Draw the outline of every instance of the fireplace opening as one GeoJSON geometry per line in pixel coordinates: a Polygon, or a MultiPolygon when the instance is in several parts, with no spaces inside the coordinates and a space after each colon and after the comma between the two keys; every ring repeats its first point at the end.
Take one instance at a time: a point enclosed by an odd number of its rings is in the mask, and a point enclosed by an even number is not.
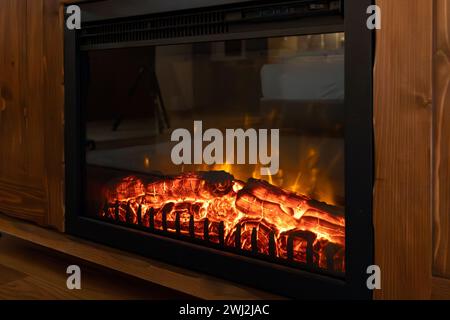
{"type": "Polygon", "coordinates": [[[372,148],[372,36],[365,26],[364,16],[370,0],[306,0],[275,2],[223,0],[203,0],[196,5],[175,1],[174,7],[161,0],[132,5],[116,0],[81,4],[84,15],[83,28],[78,31],[66,31],[66,153],[67,204],[66,227],[69,233],[157,259],[292,297],[371,297],[365,283],[365,271],[373,259],[371,210],[373,161],[372,148]]]}
{"type": "Polygon", "coordinates": [[[279,37],[91,51],[86,53],[86,63],[89,67],[86,76],[86,136],[88,143],[86,154],[88,214],[105,221],[139,227],[151,233],[156,233],[285,264],[328,272],[340,276],[345,272],[344,108],[344,54],[345,38],[343,33],[279,37]],[[272,161],[262,164],[259,155],[272,161]],[[91,186],[99,186],[98,190],[92,190],[91,186]]]}

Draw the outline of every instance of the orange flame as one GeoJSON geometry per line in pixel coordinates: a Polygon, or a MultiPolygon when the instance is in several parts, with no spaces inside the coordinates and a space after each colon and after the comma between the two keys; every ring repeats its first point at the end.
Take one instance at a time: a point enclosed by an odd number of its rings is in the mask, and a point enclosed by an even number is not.
{"type": "MultiPolygon", "coordinates": [[[[339,209],[314,200],[302,195],[284,190],[273,185],[272,176],[269,182],[255,179],[251,179],[245,183],[223,171],[188,173],[173,177],[164,177],[153,181],[146,177],[129,176],[105,189],[106,204],[100,211],[101,217],[167,232],[201,239],[227,247],[240,249],[269,256],[273,258],[308,264],[326,270],[338,272],[345,272],[345,217],[339,209]]],[[[230,169],[225,166],[219,169],[230,169]]]]}

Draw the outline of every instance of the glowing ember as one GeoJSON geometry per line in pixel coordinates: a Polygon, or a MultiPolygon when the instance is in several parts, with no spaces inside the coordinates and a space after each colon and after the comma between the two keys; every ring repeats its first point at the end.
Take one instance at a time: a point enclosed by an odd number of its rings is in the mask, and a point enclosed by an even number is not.
{"type": "Polygon", "coordinates": [[[231,248],[236,248],[290,261],[304,263],[326,270],[338,272],[345,272],[345,219],[340,209],[321,203],[302,195],[286,191],[262,180],[250,179],[246,183],[234,179],[232,175],[221,171],[182,174],[181,176],[156,178],[130,176],[108,186],[105,191],[106,202],[100,213],[101,217],[127,223],[204,240],[231,248]]]}

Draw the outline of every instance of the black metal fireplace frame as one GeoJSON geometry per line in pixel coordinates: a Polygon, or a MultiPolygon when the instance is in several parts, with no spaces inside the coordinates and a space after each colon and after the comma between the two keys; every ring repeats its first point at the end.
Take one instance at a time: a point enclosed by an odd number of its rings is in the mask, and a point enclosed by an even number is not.
{"type": "MultiPolygon", "coordinates": [[[[373,0],[344,0],[345,23],[341,25],[332,24],[317,26],[313,25],[290,29],[293,35],[345,31],[346,35],[345,92],[346,116],[345,146],[346,156],[346,270],[345,279],[338,279],[217,250],[96,220],[83,215],[84,168],[82,159],[84,155],[80,78],[80,56],[79,31],[65,29],[65,151],[66,173],[66,229],[67,233],[178,265],[183,266],[290,297],[310,299],[370,299],[373,295],[366,285],[367,267],[373,264],[374,250],[372,211],[373,177],[374,164],[372,108],[372,82],[374,43],[374,33],[366,28],[366,10],[373,0]]],[[[132,1],[110,0],[81,4],[84,23],[142,15],[184,10],[198,10],[206,7],[261,3],[266,4],[271,1],[199,0],[194,3],[189,0],[172,0],[132,1]]],[[[285,31],[274,30],[262,36],[290,35],[285,31]]],[[[223,39],[236,39],[236,35],[222,35],[223,39]]],[[[150,44],[148,43],[134,43],[134,45],[150,44]]],[[[205,41],[212,39],[206,36],[205,41]]]]}

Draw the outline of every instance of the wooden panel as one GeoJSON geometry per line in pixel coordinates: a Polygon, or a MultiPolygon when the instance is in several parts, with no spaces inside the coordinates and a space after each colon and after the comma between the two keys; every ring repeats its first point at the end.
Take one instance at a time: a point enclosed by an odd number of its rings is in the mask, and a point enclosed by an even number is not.
{"type": "Polygon", "coordinates": [[[42,89],[41,72],[35,71],[35,66],[42,65],[38,55],[30,55],[28,49],[38,52],[41,45],[36,22],[39,16],[37,11],[35,16],[30,12],[34,7],[34,2],[27,6],[26,1],[6,0],[0,2],[0,82],[2,106],[0,113],[0,200],[0,210],[9,214],[38,223],[45,223],[46,201],[44,194],[44,159],[43,155],[44,141],[41,130],[42,126],[43,112],[40,96],[42,89]]]}
{"type": "Polygon", "coordinates": [[[26,164],[30,171],[35,173],[40,182],[38,186],[43,187],[44,169],[44,136],[42,133],[42,126],[43,120],[46,114],[43,105],[43,79],[42,56],[43,52],[42,29],[43,20],[42,9],[42,0],[27,1],[26,12],[26,31],[24,36],[25,42],[22,49],[22,60],[26,67],[26,73],[21,81],[26,88],[23,98],[26,106],[25,118],[27,130],[26,129],[27,141],[26,148],[28,156],[26,159],[26,164]]]}
{"type": "Polygon", "coordinates": [[[435,94],[435,134],[434,173],[435,182],[434,187],[434,217],[433,221],[434,233],[434,258],[433,271],[436,276],[444,277],[450,279],[450,0],[436,0],[436,26],[435,63],[434,96],[435,94]]]}
{"type": "Polygon", "coordinates": [[[439,300],[450,300],[450,280],[441,278],[434,277],[432,281],[432,299],[439,300]]]}
{"type": "Polygon", "coordinates": [[[0,232],[8,234],[60,252],[78,258],[142,279],[202,299],[224,300],[271,299],[282,299],[279,296],[254,289],[204,274],[199,273],[135,255],[94,243],[65,235],[57,232],[45,229],[9,218],[0,214],[0,232]]]}
{"type": "Polygon", "coordinates": [[[45,211],[46,205],[44,192],[40,189],[33,188],[28,186],[13,184],[0,181],[0,212],[40,224],[44,224],[46,215],[45,211]]]}
{"type": "Polygon", "coordinates": [[[44,43],[44,90],[44,103],[46,116],[43,126],[43,132],[45,136],[46,190],[47,188],[48,210],[47,221],[49,225],[56,227],[61,232],[64,228],[64,128],[64,64],[63,31],[64,21],[62,13],[62,5],[59,0],[44,0],[42,9],[44,17],[43,31],[44,43]]]}
{"type": "Polygon", "coordinates": [[[432,231],[431,220],[432,212],[431,191],[432,183],[431,175],[432,93],[433,6],[433,1],[413,0],[377,0],[382,12],[382,28],[377,35],[377,41],[375,75],[374,110],[376,157],[376,177],[374,195],[374,212],[376,263],[381,267],[382,277],[382,290],[376,291],[375,297],[379,299],[428,299],[431,294],[431,243],[432,231]]]}
{"type": "Polygon", "coordinates": [[[25,125],[24,116],[24,106],[21,97],[22,91],[21,82],[25,66],[22,64],[21,53],[23,46],[23,35],[25,30],[26,20],[26,3],[14,0],[6,0],[0,2],[0,89],[2,101],[2,108],[0,112],[0,179],[4,181],[17,181],[17,177],[22,178],[26,176],[26,172],[24,148],[25,144],[24,137],[24,129],[25,125]]]}
{"type": "Polygon", "coordinates": [[[63,179],[64,166],[63,161],[63,113],[64,105],[63,72],[63,25],[60,10],[62,6],[59,0],[6,0],[0,2],[0,86],[2,94],[0,117],[0,181],[16,186],[11,190],[0,189],[0,197],[12,200],[12,190],[18,191],[14,197],[15,203],[11,202],[0,205],[0,210],[15,216],[62,230],[64,226],[63,179]],[[38,202],[42,207],[38,208],[33,193],[37,190],[45,196],[38,202]]]}

